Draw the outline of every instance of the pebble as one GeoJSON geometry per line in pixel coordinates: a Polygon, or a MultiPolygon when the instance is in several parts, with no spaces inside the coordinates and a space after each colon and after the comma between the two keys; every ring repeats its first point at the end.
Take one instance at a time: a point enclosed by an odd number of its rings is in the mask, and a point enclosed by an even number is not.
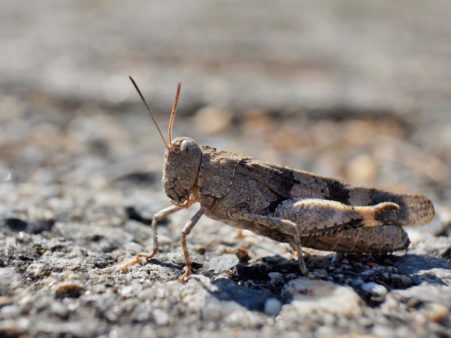
{"type": "Polygon", "coordinates": [[[0,312],[1,316],[8,319],[17,317],[20,313],[20,308],[15,305],[7,305],[2,307],[0,312]]]}
{"type": "Polygon", "coordinates": [[[229,271],[235,266],[239,263],[239,259],[236,255],[232,254],[224,254],[224,255],[213,257],[210,259],[207,265],[207,269],[215,272],[216,273],[224,272],[225,271],[229,271]]]}
{"type": "Polygon", "coordinates": [[[428,319],[434,322],[439,323],[443,323],[447,317],[450,313],[450,308],[442,304],[438,303],[431,303],[426,306],[426,315],[428,319]]]}
{"type": "Polygon", "coordinates": [[[372,334],[377,337],[393,337],[393,330],[391,327],[378,324],[372,328],[372,334]]]}
{"type": "Polygon", "coordinates": [[[383,302],[388,291],[386,287],[380,284],[379,284],[372,282],[368,282],[370,283],[365,283],[360,286],[361,290],[370,295],[371,300],[378,302],[383,302]]]}
{"type": "Polygon", "coordinates": [[[16,270],[16,268],[12,267],[1,267],[0,270],[0,286],[5,286],[17,275],[16,270]]]}
{"type": "Polygon", "coordinates": [[[81,284],[70,282],[65,282],[67,283],[62,283],[57,286],[55,290],[55,297],[59,298],[63,298],[67,297],[72,298],[76,298],[80,296],[84,290],[84,288],[81,284]]]}
{"type": "Polygon", "coordinates": [[[18,232],[27,230],[28,224],[27,222],[21,219],[17,218],[8,218],[2,221],[3,225],[4,226],[10,229],[10,230],[18,232]]]}
{"type": "Polygon", "coordinates": [[[134,295],[135,288],[131,285],[128,285],[120,289],[119,293],[122,297],[127,298],[132,297],[130,296],[134,295]]]}
{"type": "Polygon", "coordinates": [[[394,273],[390,275],[390,278],[392,283],[395,288],[406,288],[412,285],[412,281],[411,280],[408,276],[394,273]]]}
{"type": "Polygon", "coordinates": [[[285,285],[282,291],[282,295],[293,298],[291,303],[284,306],[282,313],[290,307],[294,307],[299,315],[308,315],[315,312],[320,313],[325,312],[333,314],[339,314],[345,316],[357,316],[361,314],[361,301],[359,296],[350,288],[338,285],[333,283],[320,280],[311,280],[304,278],[300,278],[290,281],[285,285]]]}
{"type": "Polygon", "coordinates": [[[60,302],[53,302],[50,307],[49,311],[53,314],[59,316],[63,318],[67,317],[67,316],[69,312],[68,308],[63,304],[60,302]]]}
{"type": "Polygon", "coordinates": [[[9,319],[1,320],[0,323],[0,334],[4,337],[18,337],[27,336],[27,334],[25,334],[25,330],[28,330],[30,325],[29,319],[25,318],[20,318],[18,319],[9,319]]]}
{"type": "Polygon", "coordinates": [[[279,272],[270,272],[269,271],[268,276],[271,280],[278,280],[276,281],[283,279],[283,274],[279,272]]]}
{"type": "Polygon", "coordinates": [[[157,325],[161,325],[162,326],[167,325],[169,321],[169,317],[167,313],[163,310],[159,309],[154,309],[152,312],[153,317],[157,325]]]}
{"type": "Polygon", "coordinates": [[[9,297],[5,296],[0,296],[0,308],[6,305],[8,305],[12,303],[12,301],[9,297]]]}
{"type": "Polygon", "coordinates": [[[273,316],[277,316],[281,310],[282,304],[278,299],[274,298],[270,298],[266,300],[264,307],[264,312],[268,315],[273,316]]]}

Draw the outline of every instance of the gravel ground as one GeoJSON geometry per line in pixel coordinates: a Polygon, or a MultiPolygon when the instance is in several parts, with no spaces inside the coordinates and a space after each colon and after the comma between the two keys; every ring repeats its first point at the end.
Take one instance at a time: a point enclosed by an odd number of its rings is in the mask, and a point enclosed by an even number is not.
{"type": "Polygon", "coordinates": [[[219,336],[332,336],[349,335],[442,337],[451,336],[451,207],[451,72],[449,60],[451,53],[451,9],[447,2],[385,2],[329,1],[311,4],[300,2],[224,2],[194,1],[189,8],[170,6],[161,0],[150,3],[130,2],[125,9],[121,2],[70,2],[46,1],[14,6],[0,1],[0,245],[0,336],[219,336]],[[352,183],[426,195],[434,201],[438,217],[426,227],[406,229],[412,242],[407,251],[379,257],[356,257],[312,250],[308,277],[302,277],[290,247],[247,232],[240,239],[235,229],[203,217],[187,240],[195,272],[185,285],[178,281],[184,270],[184,257],[179,243],[181,227],[195,210],[181,211],[160,224],[160,254],[148,264],[132,266],[125,274],[118,267],[136,254],[151,250],[152,238],[149,222],[154,213],[169,205],[160,182],[164,147],[127,79],[128,73],[135,75],[164,130],[177,80],[184,83],[174,134],[190,136],[205,144],[329,176],[341,177],[352,183]]]}

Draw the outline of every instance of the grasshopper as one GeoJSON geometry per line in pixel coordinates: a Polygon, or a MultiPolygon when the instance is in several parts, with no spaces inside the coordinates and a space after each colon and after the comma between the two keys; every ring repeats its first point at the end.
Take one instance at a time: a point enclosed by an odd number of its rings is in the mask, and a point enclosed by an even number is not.
{"type": "Polygon", "coordinates": [[[407,248],[410,242],[402,226],[418,226],[430,222],[434,216],[434,207],[430,200],[420,195],[398,194],[377,189],[353,186],[336,179],[321,176],[276,164],[254,160],[248,156],[199,145],[190,137],[177,137],[172,140],[172,129],[181,87],[179,82],[170,118],[167,141],[141,92],[131,76],[131,81],[148,111],[166,147],[162,183],[172,205],[156,213],[152,218],[153,240],[153,250],[150,255],[140,254],[132,261],[122,266],[123,271],[133,264],[151,260],[158,253],[158,222],[181,209],[188,208],[197,202],[201,206],[181,231],[181,241],[186,263],[186,271],[180,281],[185,282],[191,274],[192,266],[186,242],[186,238],[203,215],[239,229],[245,229],[280,242],[288,243],[296,254],[301,272],[304,276],[307,272],[302,247],[353,254],[382,254],[407,248]]]}

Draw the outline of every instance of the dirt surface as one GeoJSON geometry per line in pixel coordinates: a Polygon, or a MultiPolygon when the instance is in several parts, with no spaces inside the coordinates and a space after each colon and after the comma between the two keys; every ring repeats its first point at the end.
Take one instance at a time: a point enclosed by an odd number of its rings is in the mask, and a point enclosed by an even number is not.
{"type": "Polygon", "coordinates": [[[447,1],[404,1],[392,2],[328,1],[316,3],[292,1],[166,2],[46,1],[18,4],[0,2],[0,336],[212,336],[322,336],[348,335],[445,337],[450,335],[451,179],[451,7],[447,1]],[[140,85],[165,131],[177,82],[184,83],[173,134],[189,136],[205,144],[360,184],[398,191],[424,194],[434,201],[438,217],[426,227],[408,229],[411,244],[407,251],[380,257],[339,256],[331,252],[311,252],[308,277],[301,277],[295,258],[288,246],[245,232],[242,240],[232,228],[203,217],[187,240],[194,263],[194,275],[185,285],[178,282],[185,265],[179,241],[181,228],[196,208],[173,215],[160,226],[160,254],[151,262],[122,273],[117,266],[141,252],[149,252],[153,243],[149,224],[153,214],[170,204],[160,184],[164,147],[126,76],[131,73],[140,85]]]}

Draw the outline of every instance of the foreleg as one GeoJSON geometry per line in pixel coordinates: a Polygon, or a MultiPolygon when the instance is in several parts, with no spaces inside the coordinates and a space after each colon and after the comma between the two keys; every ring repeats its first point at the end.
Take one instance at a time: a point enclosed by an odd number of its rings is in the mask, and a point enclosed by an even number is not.
{"type": "Polygon", "coordinates": [[[138,254],[135,259],[125,264],[120,267],[124,273],[128,267],[136,264],[141,263],[141,259],[146,259],[144,260],[149,261],[158,253],[158,222],[164,219],[170,215],[182,209],[182,206],[170,206],[158,212],[154,215],[152,219],[153,241],[153,249],[151,255],[145,254],[138,254]]]}

